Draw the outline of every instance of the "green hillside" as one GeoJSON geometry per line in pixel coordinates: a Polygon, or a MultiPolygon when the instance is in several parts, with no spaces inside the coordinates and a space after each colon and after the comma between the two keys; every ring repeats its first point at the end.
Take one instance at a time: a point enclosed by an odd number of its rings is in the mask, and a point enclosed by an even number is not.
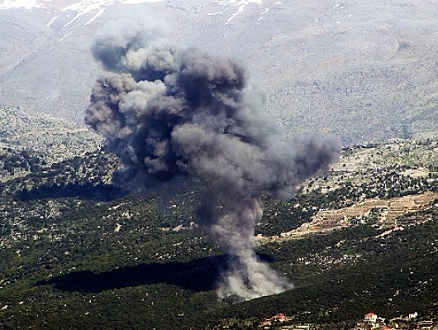
{"type": "MultiPolygon", "coordinates": [[[[286,202],[264,199],[264,217],[255,230],[261,243],[257,251],[260,258],[294,282],[295,289],[279,294],[235,304],[231,298],[219,302],[214,289],[227,265],[220,249],[212,243],[193,217],[190,196],[178,196],[165,202],[156,195],[146,196],[128,193],[112,185],[110,176],[118,166],[117,160],[103,149],[89,147],[81,149],[79,139],[72,152],[60,160],[36,148],[5,142],[0,157],[0,266],[0,329],[203,329],[256,329],[262,320],[280,312],[289,316],[289,324],[307,323],[315,328],[338,329],[349,328],[367,312],[374,311],[386,319],[415,312],[423,319],[438,318],[438,262],[438,190],[437,157],[438,139],[429,138],[421,140],[404,140],[344,148],[340,161],[330,172],[302,184],[292,200],[286,202]],[[392,211],[376,207],[360,216],[348,217],[348,210],[371,200],[396,204],[402,197],[426,200],[419,206],[406,209],[389,222],[380,220],[383,213],[392,211]],[[343,220],[330,227],[318,220],[321,212],[344,212],[343,220]],[[302,229],[308,222],[315,225],[315,231],[283,240],[281,233],[302,229]]],[[[67,132],[62,138],[69,141],[67,132]]]]}

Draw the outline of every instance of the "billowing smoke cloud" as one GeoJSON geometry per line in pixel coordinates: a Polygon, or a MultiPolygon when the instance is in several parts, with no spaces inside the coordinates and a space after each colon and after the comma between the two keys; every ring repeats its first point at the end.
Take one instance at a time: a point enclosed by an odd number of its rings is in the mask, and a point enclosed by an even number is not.
{"type": "Polygon", "coordinates": [[[261,193],[284,199],[290,198],[296,185],[338,157],[339,149],[337,142],[314,135],[287,141],[283,133],[272,123],[264,111],[265,98],[262,92],[250,81],[244,66],[233,59],[216,57],[196,49],[181,46],[156,37],[160,32],[154,24],[151,30],[146,24],[130,22],[103,28],[96,36],[92,52],[107,70],[95,83],[85,118],[86,123],[105,136],[109,143],[109,147],[127,166],[122,178],[127,186],[135,187],[161,184],[178,179],[195,180],[200,184],[198,214],[200,221],[206,225],[212,237],[229,256],[229,265],[217,290],[220,297],[235,295],[243,300],[278,293],[293,287],[286,278],[278,274],[255,255],[254,226],[262,218],[261,193]]]}

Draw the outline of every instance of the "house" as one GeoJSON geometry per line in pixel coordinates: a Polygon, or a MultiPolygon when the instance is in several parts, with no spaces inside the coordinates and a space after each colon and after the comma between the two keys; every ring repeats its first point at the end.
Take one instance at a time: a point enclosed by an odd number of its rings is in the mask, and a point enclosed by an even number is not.
{"type": "Polygon", "coordinates": [[[366,314],[365,314],[364,318],[364,322],[370,324],[375,324],[377,321],[377,314],[370,312],[366,314]]]}
{"type": "Polygon", "coordinates": [[[415,312],[413,313],[412,313],[408,315],[408,319],[413,319],[417,317],[419,315],[417,314],[419,313],[415,312]]]}
{"type": "Polygon", "coordinates": [[[269,318],[263,320],[259,326],[260,327],[267,327],[271,325],[275,322],[279,322],[281,323],[285,322],[289,320],[287,316],[286,317],[283,313],[279,313],[269,318]]]}
{"type": "Polygon", "coordinates": [[[279,313],[277,314],[272,317],[271,318],[272,321],[277,322],[284,322],[288,321],[288,319],[283,313],[279,313]]]}

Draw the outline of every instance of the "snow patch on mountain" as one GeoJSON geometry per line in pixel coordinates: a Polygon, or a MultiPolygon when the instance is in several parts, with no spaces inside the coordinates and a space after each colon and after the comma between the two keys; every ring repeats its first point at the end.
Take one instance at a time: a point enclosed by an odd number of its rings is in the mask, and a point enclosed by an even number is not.
{"type": "Polygon", "coordinates": [[[212,2],[227,7],[223,10],[225,11],[220,11],[212,13],[207,13],[208,16],[213,16],[217,15],[224,14],[224,12],[237,7],[237,11],[236,11],[228,18],[224,24],[224,25],[228,25],[236,16],[244,11],[246,6],[247,6],[251,3],[254,3],[262,5],[264,1],[260,0],[229,0],[227,1],[214,1],[212,2]]]}
{"type": "Polygon", "coordinates": [[[22,8],[28,9],[29,10],[33,8],[39,7],[41,6],[37,3],[40,1],[36,0],[3,0],[3,1],[0,5],[0,9],[22,8]]]}
{"type": "MultiPolygon", "coordinates": [[[[108,7],[117,4],[130,5],[144,3],[162,2],[165,0],[81,0],[70,2],[65,1],[57,2],[50,0],[3,0],[0,4],[0,10],[5,10],[15,8],[21,8],[31,10],[35,8],[54,9],[60,10],[64,13],[69,12],[69,13],[74,12],[70,19],[64,26],[68,26],[75,22],[78,18],[90,13],[95,12],[95,15],[84,24],[87,25],[94,21],[97,17],[101,16],[108,7]]],[[[211,1],[209,2],[224,7],[224,10],[220,10],[213,13],[207,13],[208,16],[223,15],[227,18],[224,25],[228,25],[238,15],[243,12],[248,5],[255,4],[263,5],[263,0],[220,0],[218,1],[211,1]]],[[[51,26],[62,14],[51,19],[47,24],[47,26],[51,26]]],[[[169,3],[173,2],[170,0],[169,3]]]]}
{"type": "MultiPolygon", "coordinates": [[[[59,9],[75,8],[80,8],[84,10],[88,11],[117,3],[128,4],[126,5],[144,3],[160,2],[165,0],[86,0],[78,1],[72,5],[64,7],[62,7],[62,2],[55,4],[50,0],[4,0],[0,2],[0,10],[15,8],[24,8],[30,10],[34,8],[46,8],[49,4],[56,7],[59,6],[59,9]]],[[[262,4],[263,0],[226,0],[222,1],[212,1],[213,3],[217,3],[221,5],[226,5],[235,6],[246,5],[250,3],[257,3],[262,4]]]]}
{"type": "Polygon", "coordinates": [[[62,6],[62,2],[54,4],[51,0],[3,0],[0,4],[0,10],[3,10],[15,8],[22,8],[30,10],[34,8],[38,8],[57,7],[62,10],[68,10],[70,9],[77,10],[82,13],[87,12],[104,7],[116,4],[116,3],[129,4],[147,3],[165,1],[163,0],[86,0],[78,1],[71,5],[66,6],[62,6]]]}
{"type": "MultiPolygon", "coordinates": [[[[105,8],[115,3],[114,2],[114,1],[109,0],[93,1],[88,0],[84,0],[73,4],[63,9],[63,11],[67,11],[70,10],[76,12],[76,15],[72,17],[72,19],[64,25],[66,26],[70,25],[80,17],[90,12],[97,10],[99,16],[105,9],[105,8]]],[[[97,18],[95,16],[93,19],[97,18]]]]}

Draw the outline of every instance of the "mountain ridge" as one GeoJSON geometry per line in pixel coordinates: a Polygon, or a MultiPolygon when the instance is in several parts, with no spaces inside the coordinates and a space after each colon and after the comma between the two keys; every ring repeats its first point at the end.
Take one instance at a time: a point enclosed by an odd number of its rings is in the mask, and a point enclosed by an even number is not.
{"type": "MultiPolygon", "coordinates": [[[[319,131],[334,135],[346,145],[359,142],[409,136],[437,129],[436,114],[436,46],[432,41],[438,33],[434,6],[428,2],[403,5],[395,1],[381,1],[371,4],[355,1],[345,4],[331,0],[322,4],[317,1],[297,2],[291,7],[289,3],[274,1],[252,2],[210,2],[174,0],[132,4],[117,3],[106,7],[95,7],[91,12],[84,9],[62,11],[56,10],[14,8],[0,11],[2,22],[1,30],[15,32],[6,34],[0,46],[3,56],[0,74],[0,93],[3,105],[29,107],[38,111],[62,117],[83,124],[83,111],[87,105],[92,86],[101,69],[91,56],[90,45],[95,31],[106,22],[131,16],[133,11],[139,15],[161,17],[169,29],[169,37],[180,43],[196,47],[219,56],[230,56],[243,62],[248,68],[253,79],[263,86],[267,96],[266,111],[290,132],[319,131]]],[[[81,3],[70,1],[70,7],[81,3]]]]}

